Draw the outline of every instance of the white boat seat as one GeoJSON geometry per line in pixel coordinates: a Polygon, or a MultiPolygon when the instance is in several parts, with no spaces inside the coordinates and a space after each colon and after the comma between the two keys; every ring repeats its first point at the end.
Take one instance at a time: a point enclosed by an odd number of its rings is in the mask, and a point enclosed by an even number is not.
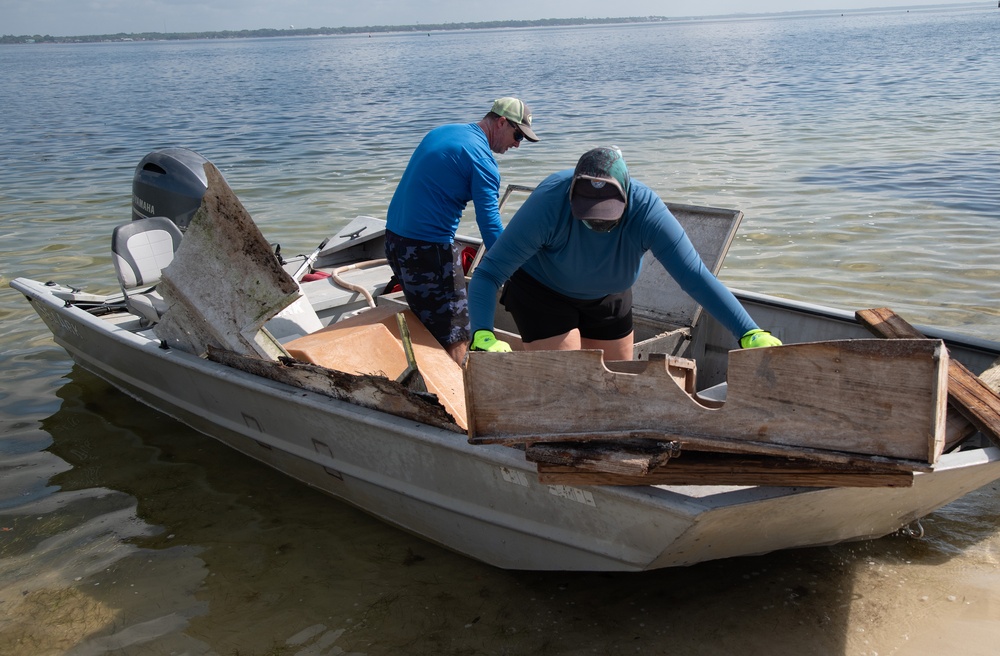
{"type": "Polygon", "coordinates": [[[181,241],[182,233],[173,221],[165,217],[150,217],[131,221],[115,228],[112,237],[113,261],[124,296],[127,309],[138,317],[144,325],[156,323],[166,309],[163,299],[155,290],[155,285],[160,282],[162,270],[170,264],[181,241]]]}

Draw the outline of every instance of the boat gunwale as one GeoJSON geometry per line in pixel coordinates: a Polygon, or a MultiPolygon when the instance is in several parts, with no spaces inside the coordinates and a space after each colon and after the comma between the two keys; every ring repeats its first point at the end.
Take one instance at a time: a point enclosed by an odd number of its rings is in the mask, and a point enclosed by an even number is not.
{"type": "MultiPolygon", "coordinates": [[[[730,287],[730,291],[741,301],[746,300],[756,304],[799,313],[858,326],[854,312],[826,306],[730,287]]],[[[913,326],[928,338],[944,340],[949,348],[956,347],[989,355],[1000,359],[1000,341],[963,334],[947,328],[915,324],[913,326]]]]}

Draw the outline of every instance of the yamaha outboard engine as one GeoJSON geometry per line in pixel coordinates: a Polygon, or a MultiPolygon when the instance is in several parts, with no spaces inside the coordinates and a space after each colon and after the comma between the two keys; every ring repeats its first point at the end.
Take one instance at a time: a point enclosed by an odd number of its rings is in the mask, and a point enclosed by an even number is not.
{"type": "Polygon", "coordinates": [[[157,216],[164,216],[169,218],[184,232],[199,207],[207,186],[207,180],[203,165],[209,161],[195,152],[185,148],[174,147],[154,151],[145,156],[135,169],[132,190],[132,220],[157,216]]]}

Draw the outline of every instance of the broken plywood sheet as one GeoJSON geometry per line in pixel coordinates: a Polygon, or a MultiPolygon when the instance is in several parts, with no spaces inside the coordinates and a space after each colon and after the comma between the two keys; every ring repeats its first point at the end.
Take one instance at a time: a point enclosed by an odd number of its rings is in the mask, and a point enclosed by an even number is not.
{"type": "Polygon", "coordinates": [[[463,433],[465,429],[457,425],[452,417],[434,395],[412,391],[399,383],[381,376],[361,374],[350,374],[311,364],[293,361],[283,358],[279,361],[264,360],[210,347],[207,356],[211,360],[245,372],[370,409],[376,410],[454,432],[463,433]]]}
{"type": "Polygon", "coordinates": [[[942,343],[935,340],[843,340],[730,352],[727,402],[719,409],[706,408],[677,385],[662,362],[650,365],[643,373],[615,373],[604,366],[601,351],[547,351],[498,354],[471,352],[466,369],[466,403],[470,419],[469,438],[472,443],[509,443],[568,440],[591,439],[625,431],[652,431],[668,439],[690,437],[704,445],[715,439],[731,443],[760,444],[814,450],[825,450],[934,463],[943,447],[948,357],[942,343]]]}
{"type": "Polygon", "coordinates": [[[261,329],[264,323],[299,297],[298,284],[281,267],[270,246],[217,168],[209,162],[204,165],[208,183],[201,204],[189,226],[171,264],[164,271],[158,288],[169,308],[154,329],[156,335],[173,347],[199,355],[204,354],[210,346],[257,357],[274,358],[281,354],[281,349],[261,329]]]}
{"type": "MultiPolygon", "coordinates": [[[[407,369],[407,363],[395,315],[400,311],[399,306],[387,306],[368,310],[284,345],[290,356],[296,359],[347,373],[386,377],[394,381],[407,369]]],[[[437,396],[441,403],[464,430],[467,425],[462,369],[448,354],[411,311],[405,309],[404,314],[410,334],[415,360],[429,392],[437,396]]]]}

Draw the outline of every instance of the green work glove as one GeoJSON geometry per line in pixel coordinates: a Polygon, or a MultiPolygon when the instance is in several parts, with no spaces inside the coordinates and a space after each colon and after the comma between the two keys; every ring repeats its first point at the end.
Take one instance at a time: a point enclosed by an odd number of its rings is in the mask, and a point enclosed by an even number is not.
{"type": "Polygon", "coordinates": [[[761,329],[753,329],[744,334],[740,340],[740,344],[741,348],[752,348],[778,346],[782,345],[781,341],[770,333],[761,329]]]}
{"type": "Polygon", "coordinates": [[[501,352],[512,352],[508,343],[497,339],[492,331],[488,330],[477,330],[474,335],[470,349],[474,351],[501,352]]]}

